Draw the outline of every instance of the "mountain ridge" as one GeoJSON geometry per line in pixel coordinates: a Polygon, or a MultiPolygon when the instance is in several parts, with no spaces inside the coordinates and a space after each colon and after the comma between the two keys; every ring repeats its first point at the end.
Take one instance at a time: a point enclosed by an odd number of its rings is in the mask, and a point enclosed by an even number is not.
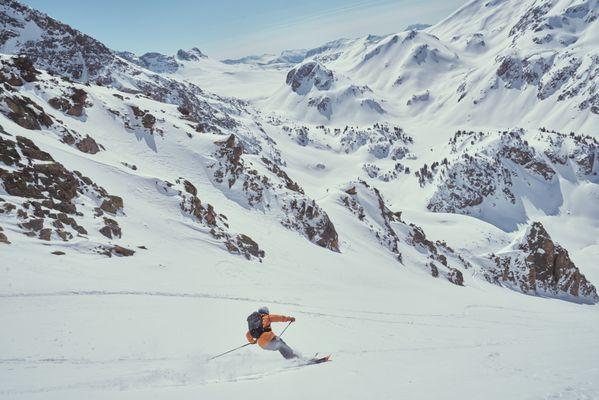
{"type": "Polygon", "coordinates": [[[62,23],[11,0],[0,1],[0,265],[3,329],[0,342],[0,392],[11,398],[155,397],[208,398],[258,397],[265,385],[295,389],[285,393],[292,399],[304,399],[311,389],[351,399],[406,396],[416,398],[517,398],[596,397],[597,324],[599,235],[599,146],[595,108],[596,0],[472,1],[438,24],[424,29],[338,41],[274,66],[223,64],[192,48],[173,55],[118,53],[62,23]],[[284,338],[298,353],[332,352],[336,362],[303,369],[273,353],[250,346],[208,362],[208,358],[242,344],[246,314],[263,305],[296,318],[284,338]]]}

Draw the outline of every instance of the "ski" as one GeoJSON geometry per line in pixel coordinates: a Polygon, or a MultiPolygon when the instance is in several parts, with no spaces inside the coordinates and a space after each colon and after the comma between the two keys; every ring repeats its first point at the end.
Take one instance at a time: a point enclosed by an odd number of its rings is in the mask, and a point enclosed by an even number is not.
{"type": "Polygon", "coordinates": [[[305,363],[305,365],[309,365],[318,364],[330,361],[332,361],[331,358],[331,354],[328,355],[323,357],[316,358],[316,357],[309,360],[305,363]]]}

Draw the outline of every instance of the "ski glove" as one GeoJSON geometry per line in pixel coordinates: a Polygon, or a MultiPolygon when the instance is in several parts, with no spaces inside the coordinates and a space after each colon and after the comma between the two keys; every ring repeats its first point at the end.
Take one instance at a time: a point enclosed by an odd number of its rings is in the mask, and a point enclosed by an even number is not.
{"type": "Polygon", "coordinates": [[[295,317],[290,317],[290,322],[294,322],[296,320],[295,317]]]}

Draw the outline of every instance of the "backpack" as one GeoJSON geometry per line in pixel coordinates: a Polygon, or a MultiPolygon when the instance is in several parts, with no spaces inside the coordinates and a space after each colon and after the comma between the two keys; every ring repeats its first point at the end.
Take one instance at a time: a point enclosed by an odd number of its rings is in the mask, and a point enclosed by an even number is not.
{"type": "Polygon", "coordinates": [[[269,329],[263,327],[262,320],[262,314],[257,312],[253,312],[252,314],[247,317],[248,327],[249,333],[254,339],[258,339],[261,335],[269,329]]]}

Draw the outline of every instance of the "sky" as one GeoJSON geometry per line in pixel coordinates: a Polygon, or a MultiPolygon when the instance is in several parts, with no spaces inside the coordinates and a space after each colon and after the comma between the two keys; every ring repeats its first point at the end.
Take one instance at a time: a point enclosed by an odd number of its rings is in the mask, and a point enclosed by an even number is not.
{"type": "Polygon", "coordinates": [[[310,48],[338,38],[351,38],[372,34],[386,34],[402,31],[408,24],[425,23],[433,24],[443,19],[466,2],[465,0],[226,0],[20,0],[25,4],[42,11],[101,41],[114,50],[128,50],[140,55],[151,50],[171,55],[181,48],[186,49],[196,47],[215,59],[234,58],[254,54],[277,53],[286,49],[310,48]]]}

